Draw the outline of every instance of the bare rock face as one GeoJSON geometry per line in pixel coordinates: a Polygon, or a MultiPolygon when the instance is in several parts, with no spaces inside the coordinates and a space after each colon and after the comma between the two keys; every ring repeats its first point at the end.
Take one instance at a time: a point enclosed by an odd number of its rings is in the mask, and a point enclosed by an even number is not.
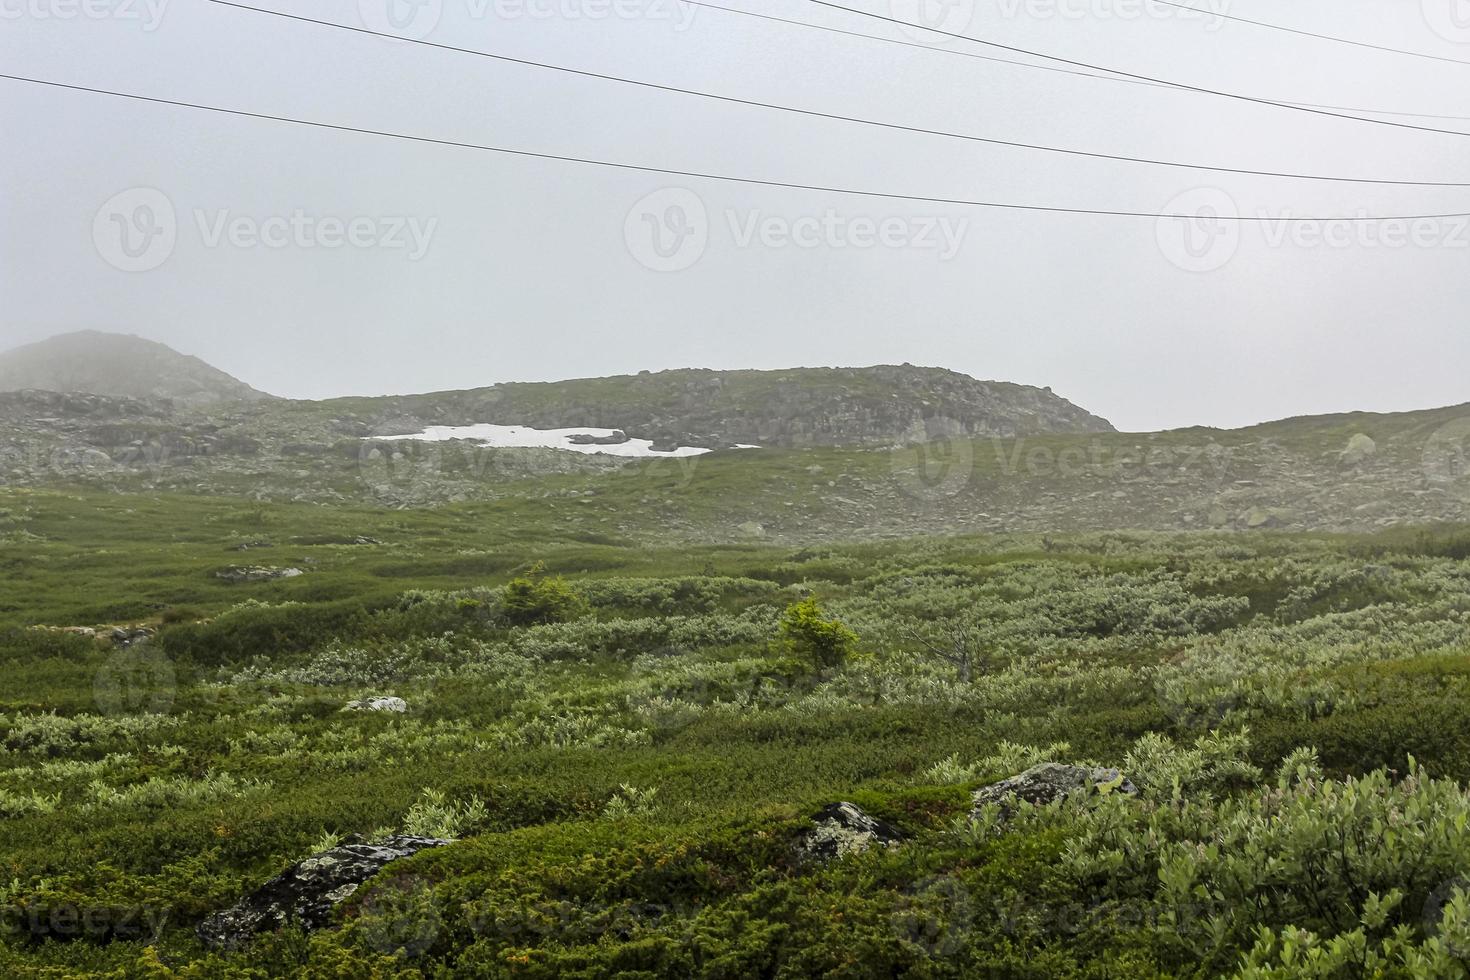
{"type": "Polygon", "coordinates": [[[201,941],[210,949],[235,950],[248,946],[256,934],[296,923],[309,932],[329,925],[334,909],[389,863],[426,849],[450,844],[451,840],[397,835],[377,843],[355,842],[345,843],[301,861],[235,905],[204,920],[195,930],[201,941]]]}
{"type": "Polygon", "coordinates": [[[823,861],[865,851],[874,845],[895,846],[904,836],[895,828],[866,814],[862,809],[850,802],[838,802],[826,806],[814,816],[815,828],[804,836],[798,844],[798,852],[805,859],[823,861]]]}
{"type": "Polygon", "coordinates": [[[1002,781],[975,791],[972,798],[975,813],[988,804],[998,804],[1004,813],[1013,811],[1017,803],[1022,801],[1038,806],[1078,795],[1117,793],[1131,796],[1137,794],[1137,788],[1119,770],[1110,768],[1092,768],[1054,763],[1045,763],[1002,781]]]}
{"type": "Polygon", "coordinates": [[[245,566],[225,569],[216,573],[216,577],[228,582],[237,584],[268,581],[298,577],[304,573],[301,569],[293,568],[271,568],[259,566],[245,566]]]}
{"type": "Polygon", "coordinates": [[[405,713],[409,710],[407,704],[403,698],[394,696],[379,696],[349,701],[342,710],[405,713]]]}

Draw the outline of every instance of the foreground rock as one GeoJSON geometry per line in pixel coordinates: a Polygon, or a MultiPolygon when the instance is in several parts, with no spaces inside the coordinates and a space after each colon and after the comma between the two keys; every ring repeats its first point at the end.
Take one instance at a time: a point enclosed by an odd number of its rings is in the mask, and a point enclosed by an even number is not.
{"type": "Polygon", "coordinates": [[[972,798],[976,814],[985,805],[998,804],[1004,813],[1012,812],[1020,801],[1039,806],[1075,796],[1108,793],[1118,793],[1131,796],[1137,794],[1137,788],[1117,769],[1084,767],[1054,763],[1045,763],[1002,781],[975,791],[972,798]]]}
{"type": "Polygon", "coordinates": [[[248,945],[256,934],[294,923],[309,931],[329,925],[334,909],[353,894],[357,888],[388,864],[426,849],[454,843],[450,840],[397,835],[377,843],[354,842],[340,845],[301,861],[234,906],[205,919],[195,930],[201,941],[212,950],[236,950],[248,945]]]}
{"type": "Polygon", "coordinates": [[[246,566],[244,567],[232,567],[216,573],[216,577],[228,582],[237,583],[259,582],[293,578],[304,574],[303,570],[296,568],[271,568],[260,566],[246,566]]]}
{"type": "Polygon", "coordinates": [[[406,701],[400,697],[388,696],[381,696],[349,701],[342,710],[355,711],[383,711],[395,713],[406,713],[408,709],[406,701]]]}
{"type": "Polygon", "coordinates": [[[798,844],[798,852],[805,859],[823,861],[865,851],[874,845],[891,846],[900,843],[904,836],[895,828],[866,814],[862,809],[850,802],[838,802],[824,807],[814,817],[817,826],[805,835],[798,844]]]}

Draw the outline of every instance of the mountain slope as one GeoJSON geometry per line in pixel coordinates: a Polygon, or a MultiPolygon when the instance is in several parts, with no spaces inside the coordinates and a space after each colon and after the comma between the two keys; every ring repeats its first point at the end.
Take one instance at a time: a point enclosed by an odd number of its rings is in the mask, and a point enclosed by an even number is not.
{"type": "Polygon", "coordinates": [[[267,399],[271,397],[194,357],[183,355],[160,343],[133,336],[90,331],[62,335],[0,353],[0,391],[39,390],[150,399],[166,399],[192,406],[267,399]]]}
{"type": "Polygon", "coordinates": [[[774,371],[685,369],[635,375],[541,383],[508,383],[480,389],[373,399],[336,399],[322,405],[372,422],[375,428],[393,424],[405,431],[426,425],[459,425],[481,422],[552,428],[580,426],[618,429],[659,443],[719,448],[741,443],[771,447],[891,445],[947,435],[996,436],[1114,431],[1111,424],[1045,389],[1004,382],[982,381],[954,371],[905,365],[856,368],[797,368],[774,371]]]}

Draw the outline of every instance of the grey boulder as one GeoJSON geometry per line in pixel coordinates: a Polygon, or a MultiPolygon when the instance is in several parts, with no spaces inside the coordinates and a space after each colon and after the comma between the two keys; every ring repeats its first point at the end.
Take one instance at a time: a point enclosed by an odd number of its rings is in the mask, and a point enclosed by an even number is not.
{"type": "Polygon", "coordinates": [[[865,851],[874,845],[896,846],[904,836],[894,827],[869,815],[856,805],[849,802],[837,802],[823,807],[813,818],[815,828],[803,835],[797,846],[799,855],[805,859],[823,861],[865,851]]]}
{"type": "Polygon", "coordinates": [[[1085,767],[1046,762],[1014,776],[975,791],[972,797],[975,812],[990,804],[1000,805],[1004,814],[1013,811],[1020,801],[1039,806],[1080,795],[1115,793],[1132,796],[1139,791],[1118,769],[1085,767]]]}
{"type": "Polygon", "coordinates": [[[256,934],[296,923],[308,932],[330,924],[333,911],[365,882],[390,863],[425,849],[448,845],[452,840],[409,836],[396,836],[370,844],[359,839],[324,851],[294,865],[233,906],[204,919],[195,930],[201,941],[212,950],[238,950],[248,945],[256,934]]]}

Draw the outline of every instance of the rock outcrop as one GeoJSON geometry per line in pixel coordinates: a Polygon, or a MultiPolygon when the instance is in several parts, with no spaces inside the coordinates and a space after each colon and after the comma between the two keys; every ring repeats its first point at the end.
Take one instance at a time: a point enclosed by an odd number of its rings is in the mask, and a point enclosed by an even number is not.
{"type": "Polygon", "coordinates": [[[848,802],[837,802],[823,807],[813,818],[816,827],[801,838],[798,844],[798,854],[805,860],[823,861],[865,851],[873,846],[895,846],[904,836],[895,828],[870,816],[855,804],[848,802]]]}
{"type": "Polygon", "coordinates": [[[975,812],[988,805],[998,805],[1004,813],[1013,812],[1019,802],[1040,806],[1071,797],[1096,793],[1117,793],[1136,796],[1137,788],[1119,770],[1110,768],[1092,768],[1054,763],[1044,763],[1007,779],[975,791],[972,800],[975,812]]]}
{"type": "Polygon", "coordinates": [[[299,568],[274,568],[259,566],[244,566],[224,569],[215,573],[216,577],[225,581],[237,584],[269,581],[299,577],[305,573],[299,568]]]}
{"type": "Polygon", "coordinates": [[[308,931],[329,926],[333,911],[370,878],[392,862],[410,856],[422,850],[451,844],[451,840],[397,835],[375,844],[358,841],[345,843],[301,861],[235,905],[202,921],[195,930],[201,941],[212,950],[236,950],[247,946],[256,934],[294,923],[308,931]]]}
{"type": "Polygon", "coordinates": [[[380,696],[349,701],[342,710],[357,711],[367,711],[397,713],[406,713],[408,709],[406,701],[402,698],[394,696],[380,696]]]}

